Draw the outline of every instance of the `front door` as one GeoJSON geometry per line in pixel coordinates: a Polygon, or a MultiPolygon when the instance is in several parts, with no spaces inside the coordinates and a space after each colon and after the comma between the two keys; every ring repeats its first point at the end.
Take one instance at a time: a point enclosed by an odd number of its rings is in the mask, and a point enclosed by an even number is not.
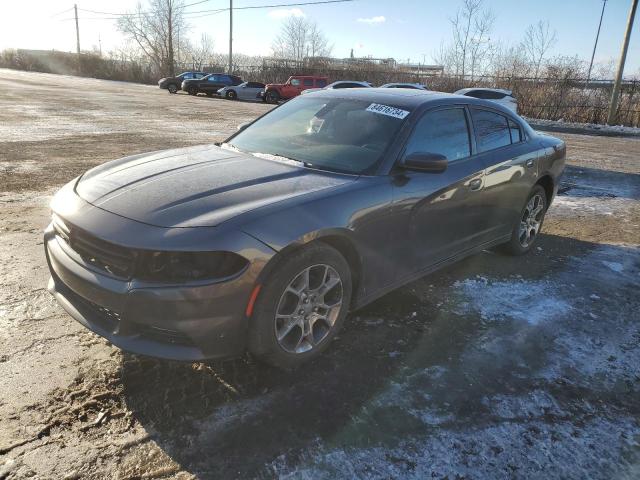
{"type": "Polygon", "coordinates": [[[484,165],[473,153],[469,113],[465,108],[455,106],[428,111],[417,123],[407,143],[403,156],[418,152],[444,155],[448,161],[446,171],[439,173],[400,170],[395,178],[393,214],[396,218],[400,275],[408,275],[433,266],[478,245],[480,233],[479,226],[485,213],[481,198],[484,181],[484,165]]]}

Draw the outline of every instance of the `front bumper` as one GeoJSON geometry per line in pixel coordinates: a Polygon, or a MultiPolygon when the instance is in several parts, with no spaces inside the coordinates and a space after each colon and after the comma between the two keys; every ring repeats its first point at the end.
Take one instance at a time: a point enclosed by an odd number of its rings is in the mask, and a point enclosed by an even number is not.
{"type": "Polygon", "coordinates": [[[132,280],[118,279],[97,271],[75,254],[50,226],[45,232],[44,239],[45,253],[51,273],[48,289],[64,309],[77,321],[121,349],[134,353],[175,360],[194,361],[234,357],[244,353],[248,323],[244,311],[258,273],[265,262],[254,261],[239,275],[225,282],[174,286],[152,286],[132,280]]]}

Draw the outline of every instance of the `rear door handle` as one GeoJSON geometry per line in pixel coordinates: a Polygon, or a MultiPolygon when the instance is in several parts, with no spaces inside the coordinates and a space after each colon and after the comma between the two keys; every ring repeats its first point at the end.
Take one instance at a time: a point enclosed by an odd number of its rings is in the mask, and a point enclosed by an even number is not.
{"type": "Polygon", "coordinates": [[[469,182],[469,188],[472,190],[476,191],[480,189],[482,185],[482,180],[480,179],[474,179],[469,182]]]}

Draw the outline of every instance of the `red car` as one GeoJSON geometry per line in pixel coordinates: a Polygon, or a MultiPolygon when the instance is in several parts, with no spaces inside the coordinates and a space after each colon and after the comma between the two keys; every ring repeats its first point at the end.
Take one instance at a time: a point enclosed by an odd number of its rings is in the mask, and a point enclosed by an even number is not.
{"type": "Polygon", "coordinates": [[[291,77],[283,84],[267,84],[263,95],[262,96],[263,100],[268,103],[276,103],[281,100],[286,100],[300,95],[303,90],[314,88],[324,88],[328,83],[328,78],[324,76],[312,76],[297,75],[291,77]]]}

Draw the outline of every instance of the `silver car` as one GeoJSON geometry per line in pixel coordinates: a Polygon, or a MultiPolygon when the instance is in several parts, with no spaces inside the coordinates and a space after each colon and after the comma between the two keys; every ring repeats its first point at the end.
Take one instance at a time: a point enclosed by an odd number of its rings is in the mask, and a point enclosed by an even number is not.
{"type": "Polygon", "coordinates": [[[239,99],[244,100],[261,100],[261,93],[263,93],[265,88],[265,84],[258,82],[247,82],[234,86],[229,86],[219,89],[217,93],[222,97],[231,100],[235,100],[239,99]]]}
{"type": "Polygon", "coordinates": [[[372,88],[371,83],[364,81],[336,81],[322,88],[312,88],[304,90],[301,93],[302,95],[322,90],[340,89],[353,88],[372,88]]]}
{"type": "Polygon", "coordinates": [[[417,83],[388,83],[383,85],[379,88],[403,88],[410,89],[425,90],[429,90],[424,85],[417,83]]]}
{"type": "Polygon", "coordinates": [[[503,89],[485,88],[466,88],[454,92],[455,94],[492,101],[500,104],[516,113],[518,112],[518,108],[517,99],[513,96],[512,91],[503,89]]]}

